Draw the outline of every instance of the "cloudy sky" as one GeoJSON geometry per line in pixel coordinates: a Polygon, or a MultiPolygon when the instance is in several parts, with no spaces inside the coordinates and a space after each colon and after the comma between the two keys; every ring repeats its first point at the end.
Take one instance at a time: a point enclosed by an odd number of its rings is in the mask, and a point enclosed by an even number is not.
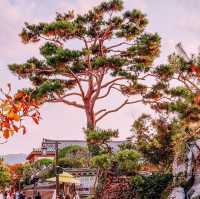
{"type": "MultiPolygon", "coordinates": [[[[7,69],[7,65],[11,63],[22,63],[28,58],[34,56],[38,56],[38,45],[34,44],[28,45],[23,45],[20,41],[18,35],[22,28],[25,21],[32,23],[52,21],[56,12],[62,12],[73,9],[77,12],[82,13],[101,2],[101,0],[0,0],[0,52],[0,79],[1,87],[5,87],[8,82],[12,84],[14,90],[28,85],[29,81],[19,80],[10,73],[7,69]]],[[[166,1],[156,0],[125,0],[125,9],[140,9],[147,14],[149,21],[148,31],[158,32],[162,39],[162,51],[161,56],[157,61],[157,63],[166,61],[167,55],[174,51],[175,44],[181,41],[186,49],[189,53],[194,53],[198,50],[200,35],[200,16],[199,12],[200,8],[200,0],[170,0],[166,1]]],[[[27,153],[31,151],[33,147],[38,147],[43,137],[55,139],[83,139],[84,135],[82,129],[85,123],[85,117],[83,113],[73,108],[61,105],[46,105],[42,107],[41,112],[43,118],[39,126],[34,125],[31,121],[27,121],[28,131],[27,135],[17,135],[10,139],[8,143],[0,146],[0,154],[15,153],[27,153]]],[[[104,119],[99,126],[106,128],[118,128],[120,131],[120,139],[123,139],[130,135],[130,130],[132,122],[136,118],[145,110],[143,106],[139,105],[132,105],[111,116],[104,119]]],[[[117,103],[120,99],[112,98],[107,104],[108,107],[117,103]]]]}

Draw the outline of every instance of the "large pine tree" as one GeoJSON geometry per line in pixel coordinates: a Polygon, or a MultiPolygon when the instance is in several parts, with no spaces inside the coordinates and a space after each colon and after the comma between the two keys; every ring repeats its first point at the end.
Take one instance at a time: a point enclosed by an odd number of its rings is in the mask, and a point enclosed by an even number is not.
{"type": "Polygon", "coordinates": [[[148,21],[145,15],[138,10],[123,11],[123,1],[119,0],[112,0],[104,2],[90,10],[84,15],[76,15],[71,11],[64,14],[57,13],[55,20],[49,23],[30,24],[26,23],[20,35],[24,44],[43,41],[43,45],[40,49],[40,53],[44,59],[30,58],[25,64],[13,64],[8,67],[12,72],[21,78],[28,78],[33,84],[35,88],[29,89],[32,97],[36,98],[42,103],[48,102],[61,103],[84,110],[87,118],[87,127],[94,128],[99,121],[106,116],[121,109],[126,105],[143,101],[143,95],[147,87],[140,82],[148,75],[148,72],[155,58],[159,56],[160,50],[160,37],[156,34],[149,33],[145,31],[148,21]],[[124,96],[124,101],[118,106],[108,110],[104,108],[97,110],[95,106],[97,101],[105,99],[109,100],[108,97],[112,94],[114,90],[124,96]],[[68,41],[79,41],[79,47],[76,49],[71,49],[68,41]],[[130,94],[138,97],[134,100],[130,98],[130,94]]]}

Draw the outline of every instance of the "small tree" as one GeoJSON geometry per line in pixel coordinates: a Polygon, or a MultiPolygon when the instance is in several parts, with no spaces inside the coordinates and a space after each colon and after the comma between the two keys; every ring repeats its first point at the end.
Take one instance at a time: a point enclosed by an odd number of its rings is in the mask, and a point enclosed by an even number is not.
{"type": "Polygon", "coordinates": [[[108,129],[106,130],[97,128],[95,129],[89,129],[85,130],[85,135],[86,133],[88,147],[91,154],[92,155],[98,155],[104,153],[113,153],[111,145],[110,147],[110,142],[113,138],[117,138],[118,136],[118,131],[116,130],[108,129]]]}
{"type": "Polygon", "coordinates": [[[148,72],[154,60],[159,54],[160,42],[160,38],[157,34],[147,33],[145,29],[148,23],[146,16],[138,10],[126,11],[122,13],[123,9],[123,1],[119,0],[112,0],[102,3],[84,15],[74,15],[74,12],[70,11],[62,15],[58,13],[55,20],[50,23],[29,24],[25,22],[25,27],[20,35],[25,44],[33,42],[47,41],[40,49],[40,53],[44,59],[40,60],[32,58],[23,64],[14,64],[9,66],[9,69],[20,78],[27,78],[33,83],[34,87],[30,90],[31,96],[39,99],[41,103],[49,102],[54,103],[63,103],[69,106],[73,106],[85,111],[87,122],[87,127],[94,128],[98,122],[108,115],[121,109],[126,105],[144,101],[142,98],[133,101],[129,99],[129,95],[142,95],[145,91],[147,86],[141,84],[141,80],[148,76],[148,72]],[[108,98],[114,91],[124,95],[125,99],[120,105],[112,109],[108,110],[104,108],[97,110],[95,106],[98,101],[108,98]],[[69,49],[69,42],[74,40],[78,41],[79,48],[75,50],[69,49]]]}
{"type": "Polygon", "coordinates": [[[173,161],[174,156],[174,152],[173,148],[174,146],[173,139],[175,132],[176,134],[177,129],[174,122],[171,123],[166,121],[164,118],[154,119],[149,115],[144,114],[136,120],[133,125],[132,130],[134,135],[135,145],[136,149],[142,154],[144,159],[144,163],[148,163],[146,164],[150,166],[152,164],[157,167],[160,171],[169,171],[169,167],[170,169],[173,161]]]}
{"type": "Polygon", "coordinates": [[[8,186],[11,180],[11,176],[9,170],[3,162],[4,161],[0,160],[0,189],[4,189],[7,185],[8,186]]]}
{"type": "Polygon", "coordinates": [[[194,55],[190,59],[179,44],[181,54],[179,55],[174,53],[168,57],[168,63],[160,65],[151,69],[149,72],[154,78],[154,82],[148,92],[144,95],[144,99],[149,101],[153,110],[158,114],[159,118],[152,120],[152,117],[144,115],[135,121],[134,128],[137,135],[137,143],[139,150],[143,152],[147,159],[154,163],[157,163],[159,166],[164,165],[169,165],[175,156],[184,161],[186,152],[186,148],[187,143],[200,138],[200,125],[199,121],[200,117],[200,84],[199,80],[200,76],[200,54],[194,55]]]}
{"type": "Polygon", "coordinates": [[[174,140],[176,140],[175,146],[177,146],[176,153],[183,145],[184,147],[186,142],[199,138],[199,130],[200,126],[199,122],[200,116],[200,84],[199,80],[200,62],[200,54],[193,56],[190,61],[182,59],[184,58],[173,53],[173,55],[169,56],[169,63],[165,65],[160,66],[154,71],[157,76],[157,85],[154,85],[153,93],[157,93],[160,97],[159,103],[153,105],[152,108],[168,117],[168,120],[174,120],[175,118],[174,126],[177,126],[174,140]]]}
{"type": "Polygon", "coordinates": [[[11,177],[11,181],[12,187],[16,189],[16,190],[19,189],[20,181],[21,180],[23,176],[23,172],[24,166],[23,164],[13,164],[15,165],[11,165],[9,166],[9,170],[11,177]]]}
{"type": "Polygon", "coordinates": [[[64,148],[59,151],[59,166],[63,167],[78,168],[89,167],[90,163],[89,154],[88,148],[87,147],[83,147],[78,145],[71,145],[64,148]]]}

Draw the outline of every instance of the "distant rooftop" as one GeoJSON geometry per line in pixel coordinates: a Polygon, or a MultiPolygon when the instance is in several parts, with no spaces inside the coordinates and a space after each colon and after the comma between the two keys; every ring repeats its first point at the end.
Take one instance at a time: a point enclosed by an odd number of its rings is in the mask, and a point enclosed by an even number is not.
{"type": "MultiPolygon", "coordinates": [[[[59,149],[61,149],[68,146],[73,145],[78,145],[84,147],[88,146],[87,145],[87,144],[86,140],[54,140],[43,138],[42,144],[48,143],[47,146],[51,147],[49,148],[53,147],[53,148],[55,147],[53,143],[56,141],[59,142],[59,149]],[[52,141],[52,145],[51,143],[52,141]]],[[[118,141],[110,141],[109,143],[114,151],[118,150],[118,146],[121,144],[125,142],[126,141],[122,141],[116,140],[118,141]]]]}

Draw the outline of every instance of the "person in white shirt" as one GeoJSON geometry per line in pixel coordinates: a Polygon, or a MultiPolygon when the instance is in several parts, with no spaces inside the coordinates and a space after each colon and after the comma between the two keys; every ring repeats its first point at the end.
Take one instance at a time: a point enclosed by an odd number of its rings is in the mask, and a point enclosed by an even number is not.
{"type": "Polygon", "coordinates": [[[16,191],[15,195],[15,199],[19,199],[19,191],[16,191]]]}
{"type": "Polygon", "coordinates": [[[0,191],[0,199],[4,199],[4,195],[2,191],[0,191]]]}
{"type": "Polygon", "coordinates": [[[8,192],[7,193],[6,199],[12,199],[11,194],[12,193],[8,192]]]}
{"type": "Polygon", "coordinates": [[[56,190],[54,190],[52,197],[52,199],[56,199],[56,190]]]}

